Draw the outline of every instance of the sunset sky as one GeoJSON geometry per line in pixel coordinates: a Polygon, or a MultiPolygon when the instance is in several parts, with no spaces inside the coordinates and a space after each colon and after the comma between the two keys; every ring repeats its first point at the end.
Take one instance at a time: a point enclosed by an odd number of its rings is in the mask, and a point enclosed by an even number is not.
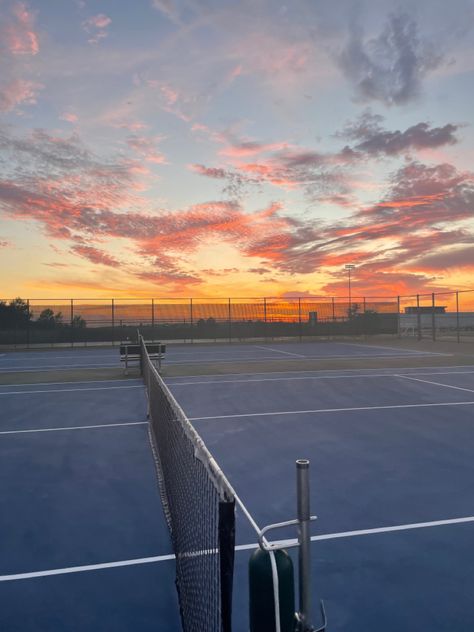
{"type": "Polygon", "coordinates": [[[412,0],[396,3],[391,0],[293,0],[286,4],[271,0],[39,0],[28,2],[0,0],[0,229],[1,297],[221,296],[343,295],[347,293],[346,263],[354,263],[354,293],[379,296],[474,288],[474,0],[412,0]]]}

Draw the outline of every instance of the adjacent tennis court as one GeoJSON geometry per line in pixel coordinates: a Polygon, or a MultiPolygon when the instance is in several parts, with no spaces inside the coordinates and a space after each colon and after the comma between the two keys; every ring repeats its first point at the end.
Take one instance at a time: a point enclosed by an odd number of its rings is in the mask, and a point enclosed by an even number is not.
{"type": "MultiPolygon", "coordinates": [[[[474,615],[470,591],[473,574],[474,511],[471,500],[474,479],[473,450],[474,364],[463,349],[457,358],[439,346],[436,350],[414,350],[381,345],[281,343],[265,345],[169,347],[165,364],[166,382],[259,527],[295,517],[295,459],[303,457],[311,460],[311,502],[318,519],[312,528],[313,598],[325,600],[330,631],[468,630],[474,615]],[[332,364],[331,368],[307,369],[307,361],[332,364]],[[348,356],[366,368],[347,368],[343,362],[348,356]]],[[[0,368],[6,377],[17,373],[16,384],[1,385],[0,474],[4,483],[0,503],[0,602],[0,628],[8,630],[181,630],[174,580],[175,566],[148,434],[147,399],[141,378],[122,379],[116,349],[57,350],[3,355],[0,368]],[[111,380],[76,380],[72,372],[78,367],[93,369],[98,364],[116,372],[111,380]],[[24,372],[44,371],[45,381],[22,382],[24,372]],[[49,370],[63,370],[62,380],[49,380],[49,370]]],[[[248,559],[256,541],[256,533],[237,506],[233,618],[233,630],[248,630],[248,559]]],[[[294,531],[288,530],[277,537],[294,538],[294,531]]],[[[189,529],[196,517],[189,513],[189,529]]]]}

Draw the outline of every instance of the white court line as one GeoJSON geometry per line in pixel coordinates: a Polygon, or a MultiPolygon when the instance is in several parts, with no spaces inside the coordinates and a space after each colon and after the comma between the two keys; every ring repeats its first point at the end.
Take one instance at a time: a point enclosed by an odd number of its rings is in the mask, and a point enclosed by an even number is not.
{"type": "Polygon", "coordinates": [[[80,391],[96,391],[109,390],[132,389],[144,389],[144,384],[138,384],[140,385],[122,386],[106,387],[86,388],[52,389],[31,390],[25,391],[27,390],[14,391],[0,392],[0,396],[11,395],[33,394],[42,393],[66,393],[80,391]]]}
{"type": "MultiPolygon", "coordinates": [[[[24,573],[0,575],[0,581],[14,581],[58,575],[107,569],[168,561],[175,559],[175,554],[167,554],[158,556],[131,559],[114,562],[69,567],[24,573]]],[[[376,528],[324,534],[311,537],[311,541],[318,541],[387,533],[468,523],[474,522],[474,516],[467,517],[426,522],[407,524],[376,528]]],[[[258,548],[258,543],[236,545],[234,550],[243,551],[258,548]]],[[[284,546],[297,541],[295,540],[282,540],[277,543],[284,546]]]]}
{"type": "MultiPolygon", "coordinates": [[[[347,354],[324,356],[296,356],[301,360],[332,360],[336,359],[353,360],[369,360],[382,358],[386,359],[414,357],[419,358],[423,357],[446,356],[451,354],[438,354],[430,353],[422,354],[421,352],[415,356],[412,354],[376,354],[356,356],[348,356],[347,354]]],[[[246,359],[232,358],[223,360],[208,358],[185,362],[179,361],[167,360],[166,365],[172,366],[187,364],[198,364],[202,365],[203,361],[209,362],[213,362],[221,364],[242,362],[251,363],[257,363],[266,360],[273,362],[279,362],[289,359],[271,356],[263,356],[259,358],[250,358],[246,359]]]]}
{"type": "Polygon", "coordinates": [[[406,351],[410,355],[415,355],[427,353],[431,355],[453,355],[437,352],[427,352],[422,350],[418,350],[406,349],[402,347],[394,347],[382,345],[375,345],[369,344],[365,345],[356,343],[342,342],[338,342],[335,344],[341,345],[354,346],[360,348],[369,348],[389,350],[402,351],[406,351]]]}
{"type": "Polygon", "coordinates": [[[175,559],[173,554],[166,555],[133,559],[120,561],[89,565],[61,568],[49,570],[0,576],[0,581],[12,581],[66,574],[82,572],[137,565],[165,561],[175,559]]]}
{"type": "Polygon", "coordinates": [[[323,413],[361,411],[395,409],[417,408],[430,407],[461,406],[473,405],[474,401],[466,402],[453,402],[431,403],[391,405],[355,407],[337,408],[319,409],[288,411],[262,412],[247,413],[227,415],[200,417],[189,417],[189,421],[199,421],[223,419],[275,416],[312,414],[323,413]]]}
{"type": "MultiPolygon", "coordinates": [[[[369,535],[404,531],[418,529],[474,522],[474,516],[459,518],[427,522],[397,525],[392,526],[342,532],[317,535],[311,537],[311,541],[320,541],[369,535]]],[[[297,539],[279,540],[275,543],[284,547],[297,543],[297,539]]],[[[238,550],[249,550],[257,547],[259,545],[255,544],[238,545],[234,548],[238,550]]]]}
{"type": "Polygon", "coordinates": [[[267,350],[272,351],[277,353],[281,353],[285,355],[293,356],[302,358],[307,357],[302,354],[292,353],[294,352],[289,352],[277,349],[267,346],[252,345],[255,347],[253,348],[255,348],[263,350],[267,350]]]}
{"type": "Polygon", "coordinates": [[[140,422],[128,422],[108,424],[103,424],[80,426],[68,427],[48,428],[28,429],[20,430],[0,431],[0,435],[22,434],[27,433],[52,432],[60,431],[105,428],[128,426],[146,425],[149,422],[145,421],[140,422]]]}
{"type": "Polygon", "coordinates": [[[102,354],[91,354],[86,351],[78,350],[76,354],[70,355],[59,356],[54,356],[47,354],[37,354],[33,351],[26,353],[27,358],[23,355],[17,355],[18,352],[13,352],[8,356],[12,359],[18,360],[27,359],[31,361],[33,362],[38,360],[39,361],[57,359],[64,360],[68,360],[72,359],[77,360],[82,359],[77,356],[81,355],[87,356],[87,359],[97,358],[108,359],[116,354],[112,353],[114,352],[102,354]]]}
{"type": "MultiPolygon", "coordinates": [[[[280,381],[314,380],[339,379],[358,379],[377,378],[408,377],[408,379],[416,379],[396,373],[386,373],[378,374],[377,373],[365,375],[339,375],[317,376],[286,377],[270,378],[245,379],[227,380],[207,380],[184,382],[177,382],[173,383],[167,381],[168,386],[172,387],[177,386],[183,386],[211,384],[223,384],[227,383],[231,384],[240,383],[252,383],[280,381]]],[[[425,373],[417,373],[417,375],[445,375],[468,374],[474,373],[474,371],[467,371],[465,372],[447,372],[425,373]]]]}
{"type": "MultiPolygon", "coordinates": [[[[336,377],[350,377],[350,373],[365,373],[364,377],[371,377],[370,371],[383,370],[389,371],[394,369],[360,368],[362,369],[324,369],[314,370],[316,369],[288,371],[256,372],[249,373],[245,372],[221,374],[212,374],[193,376],[183,376],[182,379],[190,379],[194,377],[198,379],[205,377],[211,378],[215,377],[220,378],[225,378],[235,376],[241,377],[244,376],[275,375],[290,375],[308,373],[336,373],[336,377]]],[[[434,374],[445,374],[436,371],[436,369],[463,368],[471,368],[473,365],[453,365],[445,367],[444,366],[418,367],[405,367],[397,368],[397,375],[402,371],[412,371],[417,375],[424,375],[424,372],[418,372],[419,369],[426,370],[426,369],[435,370],[434,374]]],[[[473,371],[461,371],[457,372],[451,371],[446,371],[446,374],[453,374],[472,373],[473,371]]],[[[167,378],[170,380],[179,379],[179,375],[167,378]]],[[[387,373],[388,376],[393,376],[393,373],[387,373]]],[[[425,373],[430,376],[433,373],[425,373]]]]}
{"type": "Polygon", "coordinates": [[[472,393],[474,392],[474,389],[465,388],[432,381],[419,379],[414,377],[403,375],[396,375],[396,377],[400,377],[406,379],[423,383],[440,386],[447,388],[464,391],[472,393]]]}
{"type": "Polygon", "coordinates": [[[143,381],[139,378],[129,378],[131,379],[99,380],[94,380],[72,381],[55,382],[33,383],[22,383],[6,385],[0,385],[0,388],[4,388],[10,386],[20,387],[29,386],[48,386],[74,384],[92,384],[109,383],[132,382],[143,381]]]}
{"type": "Polygon", "coordinates": [[[106,365],[100,364],[88,363],[86,364],[60,365],[47,365],[38,367],[34,366],[18,366],[2,367],[0,371],[5,372],[21,372],[30,371],[53,370],[62,370],[72,368],[91,368],[89,367],[104,368],[117,367],[118,369],[119,363],[108,364],[106,365]]]}

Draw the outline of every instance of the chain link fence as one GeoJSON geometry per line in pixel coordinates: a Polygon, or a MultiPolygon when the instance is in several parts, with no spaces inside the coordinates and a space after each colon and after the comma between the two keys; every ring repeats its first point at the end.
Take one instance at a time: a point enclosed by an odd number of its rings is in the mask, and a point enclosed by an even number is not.
{"type": "Polygon", "coordinates": [[[286,298],[265,297],[252,299],[238,298],[214,299],[81,299],[0,299],[0,345],[32,348],[38,345],[72,346],[108,343],[114,345],[127,340],[134,340],[138,328],[146,339],[186,341],[213,340],[242,341],[254,339],[294,338],[350,336],[365,336],[379,334],[396,334],[400,332],[399,301],[392,297],[351,297],[350,301],[344,297],[304,297],[286,298]]]}
{"type": "Polygon", "coordinates": [[[423,294],[399,297],[399,336],[406,336],[413,337],[419,340],[423,339],[440,340],[454,340],[458,342],[470,340],[474,341],[474,290],[423,294]]]}

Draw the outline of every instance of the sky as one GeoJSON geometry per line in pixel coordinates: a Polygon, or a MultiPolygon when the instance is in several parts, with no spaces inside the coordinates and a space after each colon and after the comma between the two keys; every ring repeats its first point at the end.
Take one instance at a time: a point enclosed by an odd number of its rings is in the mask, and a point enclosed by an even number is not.
{"type": "Polygon", "coordinates": [[[354,264],[352,287],[355,294],[377,297],[474,288],[474,0],[388,0],[293,0],[287,4],[272,0],[41,0],[28,2],[0,0],[0,260],[2,297],[235,297],[348,295],[346,264],[354,264]]]}

